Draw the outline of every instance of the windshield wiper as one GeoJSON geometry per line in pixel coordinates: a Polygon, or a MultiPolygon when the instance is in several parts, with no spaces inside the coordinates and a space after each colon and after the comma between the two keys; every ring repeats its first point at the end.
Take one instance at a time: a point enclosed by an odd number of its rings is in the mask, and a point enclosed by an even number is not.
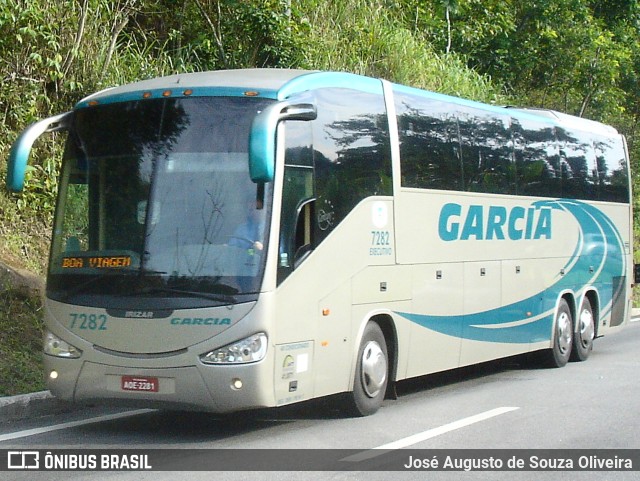
{"type": "Polygon", "coordinates": [[[136,269],[120,269],[116,270],[107,270],[87,280],[73,286],[65,291],[61,298],[61,302],[65,302],[74,295],[81,293],[87,288],[92,286],[101,280],[108,279],[114,277],[118,277],[123,275],[130,279],[135,276],[141,277],[145,274],[166,274],[166,272],[158,271],[140,271],[136,269]]]}
{"type": "Polygon", "coordinates": [[[130,276],[134,275],[137,271],[124,271],[121,269],[117,271],[107,271],[103,272],[98,275],[80,283],[64,291],[63,295],[61,297],[61,302],[65,302],[71,297],[75,295],[83,292],[87,288],[98,282],[98,281],[113,277],[117,277],[124,272],[128,272],[126,275],[130,276]]]}
{"type": "Polygon", "coordinates": [[[227,303],[230,304],[236,304],[237,302],[236,298],[229,294],[204,292],[185,290],[167,287],[147,286],[134,293],[133,295],[140,294],[149,294],[155,292],[162,293],[177,294],[185,296],[193,297],[227,303]]]}

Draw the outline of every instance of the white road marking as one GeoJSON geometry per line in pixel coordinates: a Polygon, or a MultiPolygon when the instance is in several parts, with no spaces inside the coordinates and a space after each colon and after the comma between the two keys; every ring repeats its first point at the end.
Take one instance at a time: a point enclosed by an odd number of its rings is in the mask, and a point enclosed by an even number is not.
{"type": "Polygon", "coordinates": [[[32,429],[5,434],[0,434],[0,442],[22,438],[45,433],[70,428],[85,425],[129,417],[155,411],[152,409],[142,409],[138,410],[130,411],[115,414],[107,415],[76,421],[58,424],[46,427],[32,429]]]}
{"type": "Polygon", "coordinates": [[[401,449],[458,429],[510,412],[519,409],[519,407],[501,407],[455,421],[451,423],[416,434],[382,445],[342,459],[341,461],[357,462],[373,458],[394,450],[401,449]]]}

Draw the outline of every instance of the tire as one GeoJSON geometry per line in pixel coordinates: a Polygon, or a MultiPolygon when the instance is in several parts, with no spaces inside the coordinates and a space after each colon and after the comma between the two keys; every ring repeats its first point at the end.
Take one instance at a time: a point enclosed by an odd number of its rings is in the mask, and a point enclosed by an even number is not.
{"type": "Polygon", "coordinates": [[[354,379],[353,391],[348,393],[346,409],[348,414],[356,416],[365,416],[373,414],[379,409],[384,399],[389,377],[389,365],[386,341],[378,324],[374,322],[369,322],[366,327],[359,347],[354,379]]]}
{"type": "Polygon", "coordinates": [[[572,351],[570,360],[575,361],[585,361],[589,356],[593,348],[593,342],[595,335],[595,324],[592,307],[589,299],[585,296],[575,323],[574,337],[572,351]]]}
{"type": "Polygon", "coordinates": [[[565,299],[561,299],[558,308],[554,322],[553,329],[553,344],[552,348],[545,352],[544,361],[548,367],[558,368],[566,365],[571,355],[573,340],[573,324],[571,312],[568,304],[565,299]]]}

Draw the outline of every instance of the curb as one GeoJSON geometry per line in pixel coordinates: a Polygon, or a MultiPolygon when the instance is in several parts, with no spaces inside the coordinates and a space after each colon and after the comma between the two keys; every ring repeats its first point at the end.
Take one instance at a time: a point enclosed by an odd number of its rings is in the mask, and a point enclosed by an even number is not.
{"type": "Polygon", "coordinates": [[[74,404],[56,398],[48,391],[39,392],[14,396],[0,397],[0,423],[8,422],[54,414],[68,413],[78,409],[74,404]]]}

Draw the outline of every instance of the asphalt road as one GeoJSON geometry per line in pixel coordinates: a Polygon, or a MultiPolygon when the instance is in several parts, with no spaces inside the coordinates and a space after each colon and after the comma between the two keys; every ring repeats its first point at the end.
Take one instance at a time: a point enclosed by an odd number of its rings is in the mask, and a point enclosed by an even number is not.
{"type": "MultiPolygon", "coordinates": [[[[624,458],[625,449],[640,450],[638,427],[640,416],[640,323],[636,322],[614,335],[596,340],[594,351],[587,362],[569,364],[561,369],[539,369],[520,359],[505,360],[400,383],[398,400],[387,400],[377,415],[364,418],[346,418],[337,410],[336,399],[316,401],[286,408],[221,416],[208,414],[180,413],[146,410],[119,412],[95,408],[77,412],[0,424],[0,450],[22,450],[95,449],[97,453],[113,449],[188,449],[179,453],[166,451],[166,460],[196,465],[208,462],[222,449],[279,449],[272,462],[281,463],[286,456],[301,456],[297,449],[346,450],[338,455],[372,461],[375,469],[395,469],[393,473],[380,471],[262,472],[245,473],[213,471],[173,472],[37,472],[0,471],[0,479],[93,480],[151,480],[272,479],[280,481],[297,479],[378,480],[394,478],[440,480],[479,479],[519,480],[544,479],[640,480],[639,465],[634,472],[523,471],[459,472],[397,470],[398,462],[410,464],[409,452],[396,449],[439,450],[446,451],[415,451],[416,456],[436,453],[441,463],[447,454],[459,449],[481,449],[484,458],[502,450],[555,450],[553,456],[561,459],[571,448],[587,454],[605,449],[609,455],[624,458]],[[395,464],[384,465],[387,454],[396,457],[395,464]]],[[[318,469],[331,470],[344,465],[330,458],[318,469]]],[[[233,469],[243,469],[243,461],[236,461],[233,469]]],[[[517,451],[529,461],[529,451],[517,451]]]]}

